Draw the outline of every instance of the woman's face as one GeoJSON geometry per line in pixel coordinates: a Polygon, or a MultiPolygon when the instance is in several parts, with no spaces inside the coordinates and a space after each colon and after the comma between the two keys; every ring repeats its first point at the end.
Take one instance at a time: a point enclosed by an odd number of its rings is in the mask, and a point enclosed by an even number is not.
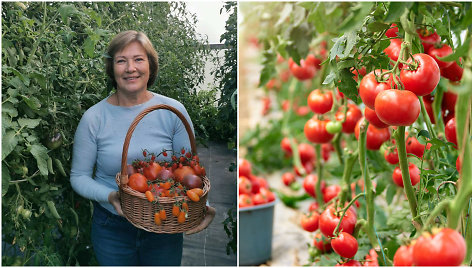
{"type": "Polygon", "coordinates": [[[120,90],[132,93],[138,92],[142,90],[146,90],[150,71],[148,58],[145,50],[139,42],[135,41],[127,45],[123,50],[116,53],[114,57],[114,62],[113,66],[115,79],[117,83],[117,90],[120,90]]]}

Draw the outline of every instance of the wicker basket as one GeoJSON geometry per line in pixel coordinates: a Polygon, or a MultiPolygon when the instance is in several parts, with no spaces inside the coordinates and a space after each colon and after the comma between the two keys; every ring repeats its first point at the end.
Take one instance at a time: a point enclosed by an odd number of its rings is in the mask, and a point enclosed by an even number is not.
{"type": "Polygon", "coordinates": [[[150,112],[160,109],[166,109],[176,114],[184,124],[190,140],[192,153],[196,155],[196,148],[195,139],[190,126],[185,117],[177,110],[171,106],[167,105],[156,105],[143,110],[134,120],[131,124],[127,133],[123,146],[121,166],[121,172],[116,175],[116,183],[118,184],[121,201],[122,210],[128,221],[138,228],[151,232],[158,233],[181,233],[189,230],[199,225],[205,216],[206,212],[206,203],[210,186],[210,182],[207,177],[203,177],[203,194],[200,198],[199,202],[193,202],[187,196],[169,197],[156,197],[161,208],[165,208],[167,219],[163,221],[161,225],[154,224],[154,214],[158,209],[158,205],[148,201],[144,194],[133,189],[128,186],[127,163],[127,157],[130,139],[134,130],[141,119],[150,112]],[[187,217],[184,223],[177,223],[177,217],[172,215],[172,209],[174,202],[182,200],[186,200],[189,207],[187,217]]]}

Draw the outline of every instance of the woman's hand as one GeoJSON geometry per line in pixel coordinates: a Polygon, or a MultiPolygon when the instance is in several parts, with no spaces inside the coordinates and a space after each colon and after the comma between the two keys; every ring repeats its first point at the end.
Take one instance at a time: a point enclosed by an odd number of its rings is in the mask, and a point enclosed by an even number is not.
{"type": "Polygon", "coordinates": [[[118,191],[114,191],[110,193],[108,197],[108,201],[111,203],[119,215],[124,217],[124,215],[121,207],[120,200],[119,192],[118,191]]]}
{"type": "Polygon", "coordinates": [[[208,206],[207,207],[206,215],[205,217],[199,225],[192,229],[187,231],[185,234],[188,235],[200,232],[201,231],[208,227],[209,225],[212,221],[215,216],[216,212],[215,208],[208,206]]]}

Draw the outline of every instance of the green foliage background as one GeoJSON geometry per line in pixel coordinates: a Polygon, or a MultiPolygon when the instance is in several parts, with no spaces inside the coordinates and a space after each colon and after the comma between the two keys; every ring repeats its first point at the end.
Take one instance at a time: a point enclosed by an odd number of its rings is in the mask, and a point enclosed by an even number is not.
{"type": "Polygon", "coordinates": [[[81,2],[74,3],[44,2],[14,3],[2,3],[2,235],[2,265],[96,265],[90,240],[91,203],[77,195],[70,187],[69,176],[73,138],[78,123],[84,111],[110,94],[113,89],[106,76],[102,59],[107,45],[113,36],[120,31],[132,29],[145,32],[158,50],[160,67],[156,83],[150,90],[177,99],[185,105],[194,124],[197,138],[206,139],[216,135],[209,126],[218,110],[209,100],[215,99],[216,91],[201,91],[197,93],[197,88],[204,78],[204,64],[208,56],[207,41],[195,32],[196,16],[187,12],[185,3],[149,2],[81,2]],[[60,138],[51,143],[53,137],[60,138]]]}

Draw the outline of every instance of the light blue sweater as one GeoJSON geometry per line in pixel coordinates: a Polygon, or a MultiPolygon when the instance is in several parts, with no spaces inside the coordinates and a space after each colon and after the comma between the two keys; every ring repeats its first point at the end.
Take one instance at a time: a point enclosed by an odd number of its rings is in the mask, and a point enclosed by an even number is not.
{"type": "MultiPolygon", "coordinates": [[[[114,208],[108,201],[108,195],[113,191],[119,190],[114,176],[121,170],[121,160],[123,145],[128,128],[137,115],[146,108],[159,104],[167,104],[179,110],[187,119],[193,130],[193,125],[185,108],[179,101],[154,93],[153,98],[142,104],[130,107],[115,106],[107,102],[107,98],[94,105],[86,111],[80,121],[75,134],[72,159],[71,182],[72,187],[77,193],[85,198],[98,202],[112,213],[117,214],[114,208]]],[[[142,149],[146,149],[150,152],[158,154],[164,149],[173,150],[179,155],[182,148],[190,152],[190,142],[185,128],[182,122],[173,112],[166,110],[156,110],[144,116],[135,129],[130,141],[127,159],[128,164],[137,159],[143,159],[142,149]]],[[[170,160],[170,152],[166,158],[161,155],[157,160],[170,160]]]]}

